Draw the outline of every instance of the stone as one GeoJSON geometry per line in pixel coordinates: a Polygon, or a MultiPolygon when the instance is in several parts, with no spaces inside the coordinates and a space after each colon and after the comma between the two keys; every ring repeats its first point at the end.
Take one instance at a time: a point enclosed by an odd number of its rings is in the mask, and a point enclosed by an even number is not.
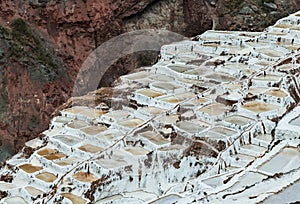
{"type": "Polygon", "coordinates": [[[216,2],[214,1],[210,1],[210,5],[214,7],[216,6],[216,2]]]}
{"type": "Polygon", "coordinates": [[[274,3],[268,2],[264,2],[264,7],[265,5],[268,9],[269,8],[273,10],[277,10],[278,8],[278,6],[274,3]]]}
{"type": "Polygon", "coordinates": [[[245,6],[240,9],[239,14],[247,15],[250,14],[254,14],[255,13],[253,9],[251,9],[253,8],[249,6],[245,6]]]}
{"type": "Polygon", "coordinates": [[[252,5],[250,6],[251,8],[254,12],[258,12],[259,10],[259,9],[256,5],[252,5]]]}

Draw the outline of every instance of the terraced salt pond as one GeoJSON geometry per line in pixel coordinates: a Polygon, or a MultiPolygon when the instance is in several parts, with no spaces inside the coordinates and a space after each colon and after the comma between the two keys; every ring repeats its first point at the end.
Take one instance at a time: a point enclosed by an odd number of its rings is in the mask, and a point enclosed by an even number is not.
{"type": "Polygon", "coordinates": [[[273,157],[268,161],[260,166],[259,169],[260,170],[273,174],[278,173],[285,173],[290,171],[294,169],[296,169],[300,167],[300,152],[299,148],[287,147],[285,148],[273,157]]]}
{"type": "Polygon", "coordinates": [[[300,128],[300,117],[297,117],[295,118],[288,123],[295,126],[299,126],[300,128]]]}

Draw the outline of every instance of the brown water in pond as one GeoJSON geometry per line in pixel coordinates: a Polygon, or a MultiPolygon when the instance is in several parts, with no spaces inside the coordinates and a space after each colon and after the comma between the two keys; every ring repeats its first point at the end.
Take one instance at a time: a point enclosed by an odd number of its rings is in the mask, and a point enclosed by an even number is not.
{"type": "Polygon", "coordinates": [[[91,173],[83,172],[79,172],[73,175],[73,177],[77,180],[81,181],[82,182],[92,182],[97,180],[98,178],[91,173]]]}

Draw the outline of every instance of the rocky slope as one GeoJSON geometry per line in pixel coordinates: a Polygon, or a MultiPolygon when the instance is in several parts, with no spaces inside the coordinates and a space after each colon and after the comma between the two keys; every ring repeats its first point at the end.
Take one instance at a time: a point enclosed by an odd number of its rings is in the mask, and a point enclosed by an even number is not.
{"type": "MultiPolygon", "coordinates": [[[[2,150],[7,148],[13,151],[23,144],[25,140],[36,137],[47,125],[54,109],[71,95],[72,83],[83,62],[90,52],[107,40],[124,32],[140,29],[153,28],[161,28],[171,30],[187,36],[193,36],[209,29],[260,30],[280,17],[299,9],[299,2],[295,0],[291,1],[283,0],[240,0],[236,1],[222,0],[143,0],[139,1],[133,0],[124,1],[120,0],[113,1],[109,0],[98,1],[94,0],[32,0],[24,1],[18,0],[12,1],[4,0],[0,2],[1,9],[0,14],[1,30],[0,53],[1,57],[0,100],[1,119],[0,126],[3,143],[2,150]],[[20,35],[14,37],[14,21],[19,18],[24,20],[32,29],[34,37],[21,27],[20,35]],[[17,52],[10,55],[10,50],[17,48],[17,52]]],[[[106,80],[102,81],[99,86],[107,86],[118,76],[140,66],[141,62],[145,63],[152,62],[153,59],[142,56],[126,56],[118,61],[112,68],[108,70],[106,80]]]]}
{"type": "Polygon", "coordinates": [[[25,22],[20,19],[15,19],[11,25],[11,29],[0,27],[0,50],[1,54],[0,63],[1,78],[0,89],[0,133],[2,141],[2,149],[4,153],[1,152],[1,157],[5,157],[7,152],[11,152],[15,149],[18,149],[24,142],[33,137],[38,135],[41,130],[47,128],[47,124],[43,123],[51,119],[51,112],[66,99],[70,92],[71,84],[71,79],[67,72],[67,67],[60,58],[56,56],[54,51],[47,41],[41,38],[38,34],[31,30],[25,22]]]}

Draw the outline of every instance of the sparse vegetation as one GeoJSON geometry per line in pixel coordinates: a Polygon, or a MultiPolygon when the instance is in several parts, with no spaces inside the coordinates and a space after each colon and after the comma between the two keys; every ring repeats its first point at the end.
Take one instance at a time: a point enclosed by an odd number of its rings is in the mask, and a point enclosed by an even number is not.
{"type": "Polygon", "coordinates": [[[11,27],[11,31],[2,28],[5,36],[10,45],[9,49],[9,53],[6,59],[11,59],[17,61],[22,64],[28,69],[30,76],[34,81],[38,81],[42,83],[48,81],[53,81],[59,78],[68,78],[66,72],[66,67],[65,69],[62,61],[57,57],[53,55],[51,51],[47,46],[47,42],[41,40],[36,33],[35,34],[23,19],[17,19],[12,22],[11,27]]]}
{"type": "Polygon", "coordinates": [[[137,54],[138,58],[139,66],[149,66],[154,64],[156,60],[158,55],[159,55],[159,52],[157,51],[145,51],[141,52],[138,52],[137,54]]]}

